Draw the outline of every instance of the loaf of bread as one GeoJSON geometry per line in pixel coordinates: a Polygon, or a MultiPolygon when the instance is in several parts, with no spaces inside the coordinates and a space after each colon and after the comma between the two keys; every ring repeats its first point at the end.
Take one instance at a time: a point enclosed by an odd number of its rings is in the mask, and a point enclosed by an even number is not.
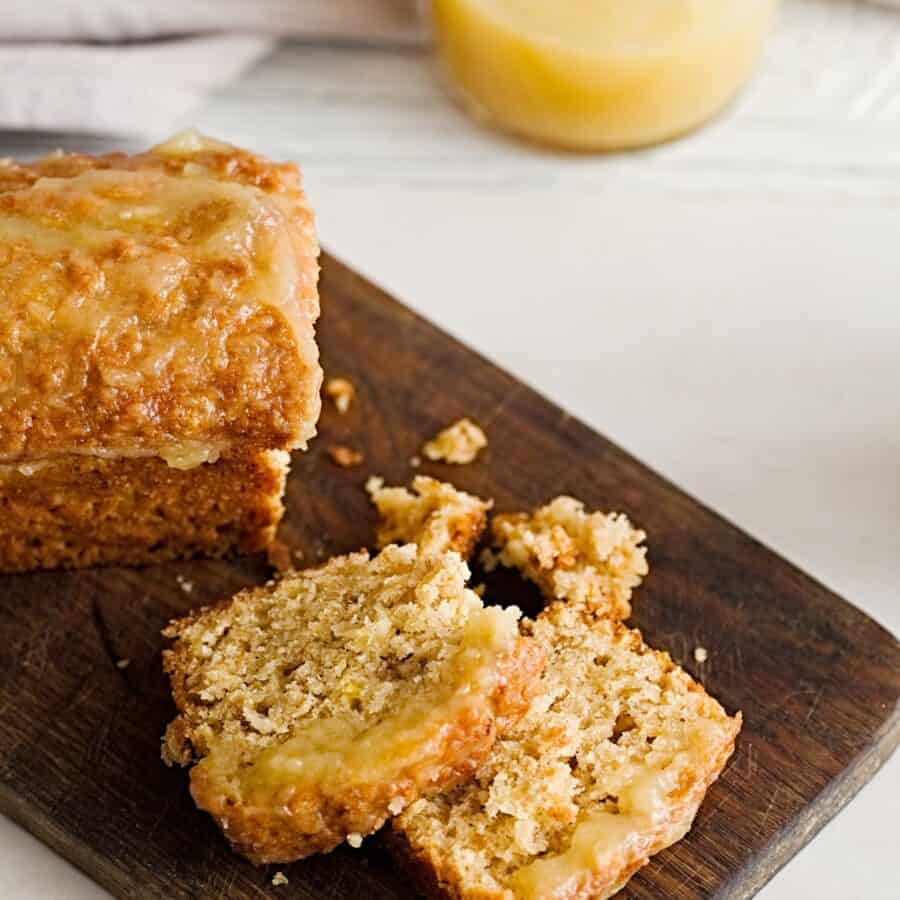
{"type": "Polygon", "coordinates": [[[385,487],[383,479],[373,476],[367,481],[366,488],[379,514],[376,539],[379,549],[391,543],[416,543],[425,553],[441,553],[452,549],[466,559],[472,554],[485,529],[488,512],[493,503],[457,489],[452,485],[426,476],[414,477],[411,491],[402,487],[385,487]]]}
{"type": "Polygon", "coordinates": [[[617,619],[625,619],[631,614],[630,599],[633,590],[648,572],[644,532],[633,527],[626,516],[620,514],[586,513],[582,501],[563,496],[529,513],[498,515],[492,521],[492,548],[485,551],[483,561],[488,571],[498,564],[515,568],[537,585],[547,600],[563,599],[617,619]]]}
{"type": "Polygon", "coordinates": [[[601,900],[612,895],[654,854],[681,838],[689,829],[708,787],[718,776],[732,752],[741,721],[739,714],[733,718],[665,654],[646,648],[639,633],[574,605],[554,603],[524,628],[546,654],[546,666],[528,713],[498,741],[471,781],[443,794],[417,800],[392,821],[391,842],[394,852],[427,896],[473,900],[556,900],[601,900]]]}
{"type": "Polygon", "coordinates": [[[518,634],[519,610],[485,606],[465,585],[469,569],[456,553],[421,554],[414,545],[391,546],[371,560],[364,552],[335,558],[320,568],[296,573],[262,588],[244,591],[222,607],[206,609],[170,624],[165,634],[175,642],[164,659],[179,714],[166,731],[162,753],[168,762],[191,765],[191,791],[198,806],[212,814],[235,849],[256,863],[287,862],[331,848],[345,840],[355,844],[417,798],[446,790],[467,779],[490,750],[498,734],[524,713],[544,660],[536,641],[518,634]]]}
{"type": "Polygon", "coordinates": [[[295,165],[277,163],[188,131],[143,154],[94,156],[57,153],[32,163],[0,162],[0,419],[0,570],[111,562],[148,562],[176,556],[255,548],[268,542],[280,515],[286,451],[304,447],[317,425],[321,376],[313,329],[318,315],[318,247],[312,218],[295,165]],[[228,482],[248,484],[244,492],[228,488],[228,482]]]}

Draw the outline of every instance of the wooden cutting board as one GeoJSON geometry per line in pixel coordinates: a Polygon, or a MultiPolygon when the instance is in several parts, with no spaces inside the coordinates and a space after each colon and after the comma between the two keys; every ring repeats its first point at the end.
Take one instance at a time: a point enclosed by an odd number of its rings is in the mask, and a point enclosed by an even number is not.
{"type": "MultiPolygon", "coordinates": [[[[420,468],[496,501],[498,511],[521,509],[569,492],[596,508],[622,510],[649,533],[651,574],[635,596],[633,620],[653,647],[666,649],[732,711],[743,710],[745,724],[735,755],[723,777],[713,786],[689,836],[642,869],[621,896],[629,898],[749,898],[838,811],[876,771],[900,740],[900,644],[869,618],[561,410],[385,295],[332,258],[323,260],[321,344],[326,372],[352,378],[358,400],[345,417],[326,404],[318,437],[309,452],[294,458],[282,539],[310,562],[370,543],[375,519],[361,485],[372,472],[403,484],[414,474],[408,461],[436,430],[464,414],[484,425],[491,445],[475,464],[459,468],[425,464],[420,468]],[[366,456],[360,467],[343,471],[328,461],[326,450],[336,442],[354,446],[366,456]],[[709,660],[698,665],[692,651],[707,647],[709,660]]],[[[236,560],[0,577],[0,808],[120,898],[408,898],[412,892],[375,841],[289,866],[255,869],[231,853],[209,818],[192,807],[185,772],[165,768],[159,757],[159,737],[174,712],[160,665],[161,629],[169,618],[268,578],[271,570],[262,556],[236,560]],[[280,868],[290,884],[274,889],[270,879],[280,868]]],[[[535,611],[537,592],[506,572],[488,578],[490,596],[535,611]]]]}

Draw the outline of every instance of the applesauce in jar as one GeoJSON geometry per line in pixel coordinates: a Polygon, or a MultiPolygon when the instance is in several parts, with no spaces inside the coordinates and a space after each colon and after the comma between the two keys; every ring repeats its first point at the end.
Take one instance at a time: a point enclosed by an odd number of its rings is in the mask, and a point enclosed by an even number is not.
{"type": "Polygon", "coordinates": [[[432,21],[438,56],[456,94],[473,113],[508,131],[554,146],[579,150],[609,150],[634,148],[664,141],[699,126],[726,106],[753,72],[779,0],[431,0],[432,21]]]}

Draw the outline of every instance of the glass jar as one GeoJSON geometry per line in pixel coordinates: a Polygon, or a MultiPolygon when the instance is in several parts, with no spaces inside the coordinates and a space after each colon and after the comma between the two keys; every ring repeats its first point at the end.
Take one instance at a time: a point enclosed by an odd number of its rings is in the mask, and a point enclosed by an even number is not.
{"type": "Polygon", "coordinates": [[[664,141],[697,127],[725,107],[753,72],[779,0],[431,0],[430,13],[438,57],[455,93],[469,110],[505,130],[555,146],[579,150],[613,150],[639,147],[664,141]]]}

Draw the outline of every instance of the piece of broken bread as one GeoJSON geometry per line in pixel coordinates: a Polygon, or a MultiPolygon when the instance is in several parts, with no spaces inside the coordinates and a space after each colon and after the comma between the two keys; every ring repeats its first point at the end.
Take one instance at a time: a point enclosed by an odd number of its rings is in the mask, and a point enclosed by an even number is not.
{"type": "Polygon", "coordinates": [[[425,555],[410,545],[388,547],[371,560],[365,552],[334,558],[321,567],[284,576],[280,582],[242,592],[223,606],[208,608],[171,623],[164,634],[175,642],[163,657],[179,713],[164,736],[163,756],[169,763],[191,764],[191,790],[198,807],[210,812],[236,850],[256,863],[287,862],[334,847],[345,839],[354,844],[418,797],[448,789],[468,778],[490,750],[499,732],[523,714],[543,663],[543,653],[532,638],[519,636],[519,610],[487,607],[465,585],[469,572],[458,554],[425,555]]]}
{"type": "Polygon", "coordinates": [[[534,582],[548,601],[563,599],[617,619],[626,619],[631,612],[630,599],[633,590],[648,572],[644,532],[633,527],[625,515],[616,513],[586,512],[582,501],[562,495],[532,512],[500,515],[492,520],[491,535],[493,548],[485,551],[482,560],[489,571],[498,564],[518,569],[523,576],[534,582]]]}
{"type": "Polygon", "coordinates": [[[487,514],[493,503],[457,489],[453,485],[425,476],[416,476],[411,483],[412,490],[401,487],[385,487],[383,479],[373,476],[366,482],[366,489],[379,514],[376,539],[379,549],[391,543],[416,543],[424,553],[441,553],[452,549],[465,558],[471,555],[486,527],[487,514]]]}
{"type": "Polygon", "coordinates": [[[688,831],[708,787],[718,776],[732,752],[742,719],[731,716],[664,653],[647,648],[638,632],[572,604],[554,603],[523,629],[535,639],[548,658],[529,712],[497,742],[473,780],[439,796],[419,799],[391,823],[391,847],[428,896],[472,900],[550,899],[601,900],[612,895],[654,854],[680,839],[688,831]]]}
{"type": "Polygon", "coordinates": [[[448,426],[423,445],[422,451],[427,459],[460,465],[471,463],[488,444],[488,440],[483,430],[468,418],[463,418],[448,426]]]}

